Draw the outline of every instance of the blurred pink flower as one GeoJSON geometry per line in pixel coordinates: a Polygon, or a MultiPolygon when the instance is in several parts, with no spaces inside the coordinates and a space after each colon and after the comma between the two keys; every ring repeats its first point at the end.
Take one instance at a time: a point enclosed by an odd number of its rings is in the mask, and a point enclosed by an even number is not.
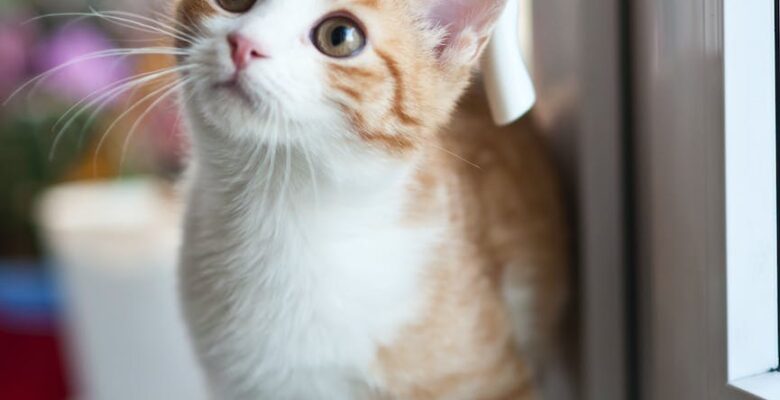
{"type": "Polygon", "coordinates": [[[0,101],[5,100],[10,93],[23,83],[29,64],[30,56],[27,49],[31,48],[36,36],[36,30],[34,24],[22,24],[23,18],[7,17],[0,19],[0,59],[0,101]]]}
{"type": "MultiPolygon", "coordinates": [[[[76,62],[72,65],[63,68],[44,81],[43,87],[54,94],[73,100],[78,100],[127,76],[129,72],[127,60],[117,57],[102,57],[76,62]]],[[[91,53],[111,49],[115,47],[105,34],[94,26],[83,24],[70,24],[54,32],[49,39],[38,46],[36,54],[36,66],[42,71],[46,71],[76,60],[80,57],[84,57],[91,53]]]]}

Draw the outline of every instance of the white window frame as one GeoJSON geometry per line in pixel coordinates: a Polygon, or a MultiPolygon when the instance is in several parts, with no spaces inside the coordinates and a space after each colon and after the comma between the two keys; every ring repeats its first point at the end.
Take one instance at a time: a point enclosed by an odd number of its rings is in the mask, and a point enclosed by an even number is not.
{"type": "Polygon", "coordinates": [[[775,48],[775,1],[757,0],[724,0],[724,57],[726,218],[727,357],[727,374],[729,385],[764,399],[780,399],[780,374],[771,371],[778,367],[778,297],[776,137],[775,48]]]}

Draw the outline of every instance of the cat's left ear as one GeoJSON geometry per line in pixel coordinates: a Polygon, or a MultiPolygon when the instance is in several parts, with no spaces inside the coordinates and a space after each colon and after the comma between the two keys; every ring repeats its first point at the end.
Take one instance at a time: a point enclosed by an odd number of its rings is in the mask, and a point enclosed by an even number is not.
{"type": "Polygon", "coordinates": [[[444,35],[437,49],[438,56],[442,62],[453,66],[474,64],[477,60],[489,39],[496,23],[507,4],[507,0],[420,0],[426,10],[426,16],[432,25],[443,30],[444,35]]]}

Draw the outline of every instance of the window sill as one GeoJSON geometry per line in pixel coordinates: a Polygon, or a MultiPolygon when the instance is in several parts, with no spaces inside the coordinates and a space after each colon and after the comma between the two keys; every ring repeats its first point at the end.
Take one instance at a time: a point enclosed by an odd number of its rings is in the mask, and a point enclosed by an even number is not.
{"type": "Polygon", "coordinates": [[[780,399],[780,373],[776,372],[769,372],[762,374],[741,379],[731,382],[731,386],[735,388],[748,393],[762,399],[771,400],[780,399]]]}

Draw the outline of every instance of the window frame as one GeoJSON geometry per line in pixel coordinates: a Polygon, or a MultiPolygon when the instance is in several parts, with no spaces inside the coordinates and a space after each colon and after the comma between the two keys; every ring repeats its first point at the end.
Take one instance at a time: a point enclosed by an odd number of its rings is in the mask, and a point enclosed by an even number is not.
{"type": "Polygon", "coordinates": [[[763,0],[692,0],[674,3],[657,0],[551,0],[534,3],[536,70],[541,115],[550,114],[561,159],[576,161],[564,168],[574,183],[578,200],[581,295],[582,397],[598,400],[632,398],[780,399],[780,373],[770,372],[777,364],[770,356],[777,353],[777,305],[765,297],[777,299],[776,236],[776,207],[769,209],[778,193],[766,190],[775,184],[775,137],[769,138],[776,123],[775,91],[774,68],[752,68],[757,60],[775,67],[774,4],[763,0]],[[557,99],[546,99],[546,93],[573,93],[563,112],[556,112],[557,99]],[[625,330],[638,313],[636,332],[625,330]],[[618,78],[621,68],[628,68],[628,81],[618,78]],[[752,331],[770,332],[755,340],[752,331]],[[749,239],[758,235],[763,238],[758,246],[749,239]],[[753,174],[758,164],[766,174],[753,174]],[[636,309],[627,299],[636,295],[636,309]],[[578,25],[560,32],[560,26],[578,25]],[[756,47],[753,38],[763,38],[756,47]]]}
{"type": "Polygon", "coordinates": [[[776,1],[724,0],[724,83],[725,127],[726,216],[727,361],[728,382],[733,387],[763,398],[780,398],[780,374],[776,373],[778,365],[778,324],[777,177],[776,142],[777,138],[776,81],[776,1]]]}
{"type": "Polygon", "coordinates": [[[623,400],[633,397],[632,378],[634,373],[631,353],[630,304],[627,300],[629,227],[626,206],[628,170],[624,152],[626,145],[626,111],[630,107],[626,95],[628,72],[624,62],[625,0],[533,0],[533,69],[538,98],[534,113],[548,135],[564,176],[568,195],[575,200],[571,204],[576,237],[577,299],[574,305],[577,313],[578,389],[575,398],[589,400],[623,400]]]}
{"type": "Polygon", "coordinates": [[[674,2],[655,0],[634,0],[631,14],[633,55],[632,92],[635,182],[637,284],[639,289],[639,383],[641,399],[702,399],[715,400],[780,399],[780,373],[774,372],[777,365],[777,239],[775,52],[775,1],[755,0],[693,0],[674,2]]]}

